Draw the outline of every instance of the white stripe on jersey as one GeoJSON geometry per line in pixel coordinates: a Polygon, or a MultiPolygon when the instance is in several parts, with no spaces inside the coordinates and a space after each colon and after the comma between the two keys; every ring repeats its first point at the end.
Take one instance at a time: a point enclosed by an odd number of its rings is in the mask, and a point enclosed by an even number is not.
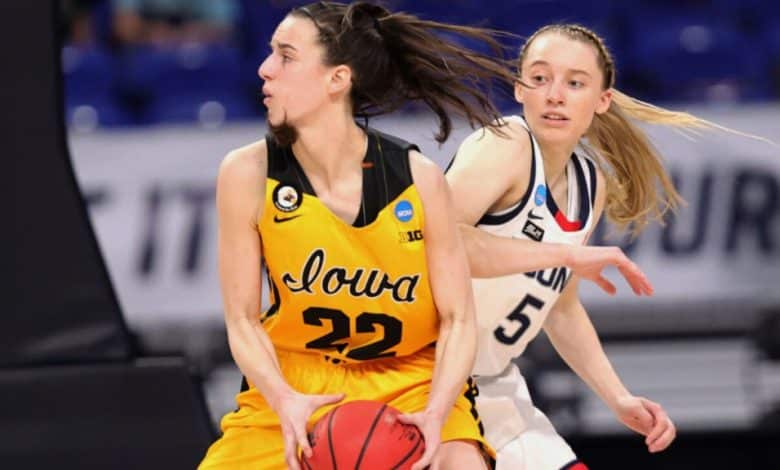
{"type": "MultiPolygon", "coordinates": [[[[473,375],[492,376],[501,373],[514,357],[519,356],[541,328],[550,309],[560,295],[570,277],[570,268],[560,267],[540,271],[486,279],[472,279],[479,330],[478,353],[473,375]]],[[[536,139],[532,137],[532,162],[528,188],[522,200],[515,206],[499,213],[485,215],[476,226],[497,236],[528,239],[545,242],[573,244],[583,244],[591,228],[593,217],[593,200],[595,196],[595,164],[587,158],[574,154],[567,165],[568,201],[565,215],[561,210],[556,221],[556,204],[548,196],[542,155],[536,139]],[[579,226],[561,219],[579,220],[579,226]]],[[[520,116],[512,116],[508,118],[520,123],[528,130],[528,126],[520,116]]]]}

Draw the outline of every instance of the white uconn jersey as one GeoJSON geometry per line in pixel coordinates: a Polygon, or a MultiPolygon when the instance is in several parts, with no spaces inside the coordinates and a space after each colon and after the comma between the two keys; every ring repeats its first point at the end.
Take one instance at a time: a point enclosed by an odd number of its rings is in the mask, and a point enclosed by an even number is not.
{"type": "MultiPolygon", "coordinates": [[[[478,352],[473,374],[479,376],[492,376],[501,373],[514,357],[519,356],[541,328],[549,311],[560,295],[571,276],[571,270],[565,266],[539,271],[486,279],[473,279],[473,285],[479,331],[478,352]]],[[[566,168],[568,183],[568,200],[566,212],[559,210],[547,188],[541,151],[532,135],[532,159],[529,185],[522,199],[514,206],[498,213],[487,214],[477,223],[479,228],[498,236],[529,239],[534,241],[583,245],[591,228],[596,185],[596,167],[590,159],[573,154],[566,168]]],[[[507,119],[519,122],[528,130],[527,124],[521,117],[513,116],[507,119]]]]}

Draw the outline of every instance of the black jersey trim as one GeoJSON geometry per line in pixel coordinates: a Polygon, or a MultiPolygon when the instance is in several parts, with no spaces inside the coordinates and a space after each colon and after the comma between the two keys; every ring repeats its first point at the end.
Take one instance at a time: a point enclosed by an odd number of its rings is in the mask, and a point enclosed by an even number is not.
{"type": "Polygon", "coordinates": [[[279,182],[280,185],[289,185],[306,194],[313,196],[314,192],[307,178],[302,178],[303,172],[293,155],[289,147],[279,147],[270,134],[265,137],[268,153],[268,159],[267,178],[273,179],[279,182]]]}
{"type": "Polygon", "coordinates": [[[580,159],[577,155],[574,159],[576,173],[578,184],[578,189],[580,196],[580,204],[579,219],[581,222],[583,228],[587,222],[591,212],[591,205],[589,202],[591,199],[591,188],[588,184],[585,174],[585,170],[580,162],[580,159]]]}
{"type": "Polygon", "coordinates": [[[369,138],[370,147],[363,164],[363,196],[361,210],[353,226],[362,227],[373,223],[381,210],[385,208],[409,187],[413,184],[409,152],[413,150],[420,151],[417,146],[391,135],[385,134],[372,128],[365,128],[369,138]]]}
{"type": "MultiPolygon", "coordinates": [[[[363,162],[362,199],[356,218],[351,225],[357,227],[367,226],[375,221],[380,211],[393,201],[413,183],[409,158],[410,150],[420,151],[417,145],[367,127],[364,129],[368,137],[368,146],[363,162]]],[[[266,138],[268,150],[268,178],[273,178],[281,184],[290,185],[313,197],[317,196],[309,180],[292,151],[291,147],[279,147],[269,134],[266,138]]]]}
{"type": "Polygon", "coordinates": [[[273,302],[268,309],[265,314],[263,318],[263,322],[267,320],[278,313],[279,309],[281,305],[281,300],[279,291],[276,285],[273,281],[270,270],[266,264],[265,269],[269,287],[269,291],[271,295],[273,302]]]}
{"type": "Polygon", "coordinates": [[[536,181],[536,158],[535,145],[530,130],[526,129],[529,137],[531,148],[531,160],[529,180],[526,191],[515,207],[505,213],[499,214],[484,214],[477,223],[477,225],[502,225],[514,219],[525,207],[532,193],[534,185],[536,181]]]}
{"type": "MultiPolygon", "coordinates": [[[[571,159],[574,163],[575,172],[579,194],[579,208],[576,220],[580,221],[580,227],[576,231],[581,230],[585,225],[590,215],[590,209],[591,205],[589,204],[590,196],[588,187],[583,168],[576,154],[572,152],[571,159]]],[[[554,215],[560,212],[569,220],[565,213],[560,211],[551,193],[548,189],[546,199],[547,205],[550,212],[554,215]]]]}
{"type": "Polygon", "coordinates": [[[590,177],[590,193],[591,207],[595,207],[596,194],[597,182],[597,175],[595,166],[593,162],[588,158],[584,158],[587,164],[590,177]]]}

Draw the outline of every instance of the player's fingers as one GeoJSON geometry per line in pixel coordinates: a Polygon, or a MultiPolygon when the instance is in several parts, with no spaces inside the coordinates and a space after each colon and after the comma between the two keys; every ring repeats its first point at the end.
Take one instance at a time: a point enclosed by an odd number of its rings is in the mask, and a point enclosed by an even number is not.
{"type": "Polygon", "coordinates": [[[647,436],[645,440],[646,444],[650,445],[657,440],[660,436],[664,434],[671,424],[670,420],[664,411],[662,409],[653,411],[654,425],[651,431],[647,436]]]}
{"type": "Polygon", "coordinates": [[[443,468],[442,467],[440,455],[438,453],[433,456],[432,461],[429,467],[430,470],[440,470],[443,468]]]}
{"type": "Polygon", "coordinates": [[[433,458],[438,447],[437,445],[426,445],[425,450],[423,454],[419,460],[413,464],[411,470],[422,470],[432,464],[433,458]]]}
{"type": "Polygon", "coordinates": [[[618,264],[618,268],[621,274],[629,284],[636,295],[650,295],[652,292],[652,287],[647,278],[637,265],[624,256],[623,257],[622,262],[618,264]]]}
{"type": "Polygon", "coordinates": [[[645,413],[641,413],[637,420],[637,430],[641,435],[647,436],[653,432],[655,423],[652,417],[645,413]]]}
{"type": "Polygon", "coordinates": [[[673,441],[676,437],[676,430],[673,423],[669,422],[664,433],[648,446],[648,450],[652,453],[659,452],[665,450],[673,441]]]}
{"type": "Polygon", "coordinates": [[[641,397],[641,401],[643,405],[653,416],[655,424],[653,431],[647,436],[646,441],[647,445],[651,445],[655,442],[669,430],[671,430],[673,437],[676,433],[676,431],[673,423],[661,405],[641,397]]]}
{"type": "Polygon", "coordinates": [[[306,431],[303,429],[296,432],[297,444],[301,449],[303,453],[307,458],[311,458],[312,454],[310,445],[306,431]]]}
{"type": "Polygon", "coordinates": [[[604,276],[600,275],[594,281],[599,287],[610,295],[614,295],[616,292],[616,287],[608,280],[604,276]]]}
{"type": "Polygon", "coordinates": [[[294,452],[290,453],[286,453],[286,458],[285,458],[289,470],[301,470],[299,461],[296,454],[294,452]]]}
{"type": "Polygon", "coordinates": [[[632,267],[621,268],[620,272],[634,291],[635,295],[652,295],[653,291],[653,286],[642,271],[631,262],[632,267]]]}
{"type": "Polygon", "coordinates": [[[630,417],[630,421],[626,423],[630,428],[641,435],[646,436],[653,430],[653,420],[651,416],[644,416],[642,412],[639,412],[630,417]]]}
{"type": "Polygon", "coordinates": [[[296,440],[294,434],[291,430],[287,429],[283,429],[283,434],[285,445],[285,460],[290,470],[300,470],[300,465],[298,460],[297,453],[296,440]]]}
{"type": "Polygon", "coordinates": [[[662,420],[656,422],[651,429],[649,433],[647,433],[645,440],[646,445],[650,446],[667,430],[668,426],[668,420],[662,420]]]}
{"type": "Polygon", "coordinates": [[[632,289],[635,295],[640,296],[644,294],[644,288],[641,276],[638,276],[634,273],[626,272],[628,273],[622,273],[624,277],[632,289]]]}
{"type": "Polygon", "coordinates": [[[648,296],[652,296],[654,292],[654,288],[651,282],[643,274],[642,288],[644,292],[644,294],[648,296]]]}

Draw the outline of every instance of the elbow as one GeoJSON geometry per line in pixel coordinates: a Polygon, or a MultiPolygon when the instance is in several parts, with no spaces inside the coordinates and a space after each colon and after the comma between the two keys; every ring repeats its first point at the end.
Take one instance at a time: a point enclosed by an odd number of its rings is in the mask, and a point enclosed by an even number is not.
{"type": "Polygon", "coordinates": [[[473,308],[465,311],[458,315],[453,316],[446,321],[446,323],[442,323],[442,330],[453,334],[457,339],[458,344],[460,348],[465,348],[476,352],[477,336],[477,327],[476,320],[473,308]]]}
{"type": "Polygon", "coordinates": [[[225,313],[225,320],[226,328],[229,332],[244,325],[251,325],[258,320],[258,316],[246,308],[226,308],[225,313]]]}

